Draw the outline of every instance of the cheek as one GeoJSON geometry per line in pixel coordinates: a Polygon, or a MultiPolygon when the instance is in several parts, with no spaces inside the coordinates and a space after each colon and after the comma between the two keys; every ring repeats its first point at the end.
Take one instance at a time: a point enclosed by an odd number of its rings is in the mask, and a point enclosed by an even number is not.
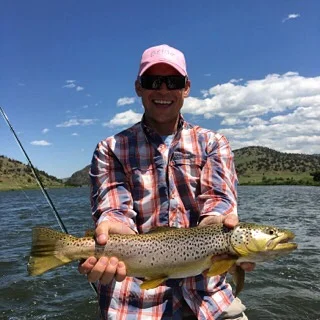
{"type": "Polygon", "coordinates": [[[151,101],[150,95],[145,93],[141,96],[142,103],[144,104],[149,102],[150,101],[151,101]]]}
{"type": "Polygon", "coordinates": [[[180,92],[176,97],[176,101],[177,101],[181,104],[183,104],[184,100],[184,92],[180,92]]]}

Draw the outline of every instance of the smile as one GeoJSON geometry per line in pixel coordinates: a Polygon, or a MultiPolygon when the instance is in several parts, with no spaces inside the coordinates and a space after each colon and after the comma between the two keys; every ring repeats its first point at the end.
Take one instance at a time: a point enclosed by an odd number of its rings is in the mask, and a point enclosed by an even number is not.
{"type": "Polygon", "coordinates": [[[174,102],[171,100],[154,100],[152,101],[156,104],[165,105],[170,105],[174,102]]]}

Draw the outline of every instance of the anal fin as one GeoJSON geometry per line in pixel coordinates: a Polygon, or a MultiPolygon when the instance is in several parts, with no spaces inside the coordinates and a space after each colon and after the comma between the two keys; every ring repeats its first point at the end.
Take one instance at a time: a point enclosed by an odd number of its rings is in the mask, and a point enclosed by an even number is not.
{"type": "Polygon", "coordinates": [[[211,277],[212,276],[216,276],[222,274],[226,272],[235,264],[236,260],[237,259],[231,258],[229,259],[218,260],[213,263],[209,269],[207,276],[211,277]]]}

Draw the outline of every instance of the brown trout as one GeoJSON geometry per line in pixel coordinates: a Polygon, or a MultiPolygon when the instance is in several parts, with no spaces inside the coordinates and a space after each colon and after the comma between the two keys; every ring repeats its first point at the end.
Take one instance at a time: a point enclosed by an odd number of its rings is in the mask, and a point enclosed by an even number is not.
{"type": "Polygon", "coordinates": [[[221,224],[201,227],[185,228],[179,228],[160,227],[149,233],[136,235],[124,235],[110,234],[106,246],[99,246],[92,237],[77,238],[54,230],[42,227],[33,228],[32,247],[28,265],[28,271],[30,275],[34,276],[76,260],[85,259],[91,256],[98,258],[103,256],[116,257],[125,263],[128,276],[144,278],[141,288],[146,289],[155,288],[168,279],[181,278],[199,275],[206,270],[208,276],[215,276],[226,272],[232,265],[237,264],[236,271],[233,277],[236,285],[236,295],[241,291],[244,281],[244,272],[238,265],[242,262],[260,262],[274,259],[289,253],[297,248],[297,243],[288,242],[293,239],[294,235],[291,231],[270,226],[259,225],[250,223],[239,223],[235,228],[231,229],[221,224]],[[212,262],[212,256],[228,254],[229,258],[212,262]]]}

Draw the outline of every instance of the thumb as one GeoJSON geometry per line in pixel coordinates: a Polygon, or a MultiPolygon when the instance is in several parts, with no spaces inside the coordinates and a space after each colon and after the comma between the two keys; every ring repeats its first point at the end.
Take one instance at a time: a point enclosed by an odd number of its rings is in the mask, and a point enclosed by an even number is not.
{"type": "Polygon", "coordinates": [[[230,214],[226,216],[225,217],[225,218],[223,222],[224,225],[230,228],[234,228],[239,222],[238,216],[234,214],[230,214]]]}
{"type": "Polygon", "coordinates": [[[101,245],[105,245],[107,243],[108,239],[109,230],[109,226],[108,222],[101,222],[97,227],[95,231],[95,236],[97,243],[101,245]]]}

